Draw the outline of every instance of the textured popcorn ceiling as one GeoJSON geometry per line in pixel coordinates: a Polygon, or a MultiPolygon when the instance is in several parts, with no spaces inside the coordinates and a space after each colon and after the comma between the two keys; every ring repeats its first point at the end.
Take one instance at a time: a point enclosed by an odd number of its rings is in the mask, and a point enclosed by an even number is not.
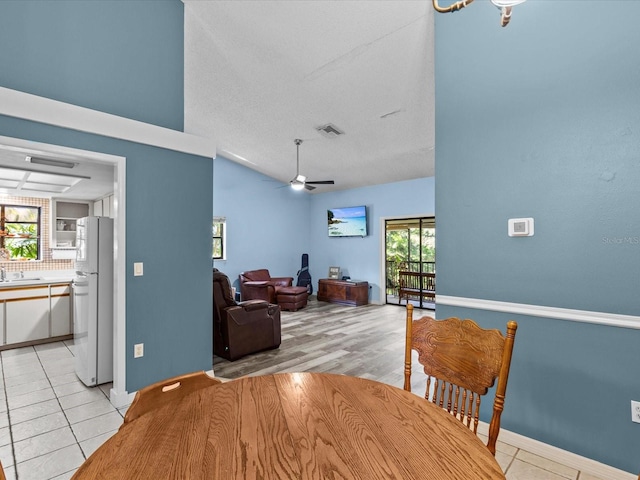
{"type": "Polygon", "coordinates": [[[310,180],[335,179],[335,185],[319,186],[314,193],[345,189],[434,175],[434,145],[433,10],[429,1],[300,1],[223,1],[183,0],[185,5],[185,132],[216,138],[218,154],[284,182],[291,180],[296,174],[296,152],[294,138],[304,139],[300,149],[300,172],[310,180]],[[346,133],[335,139],[326,138],[315,130],[329,122],[346,133]]]}

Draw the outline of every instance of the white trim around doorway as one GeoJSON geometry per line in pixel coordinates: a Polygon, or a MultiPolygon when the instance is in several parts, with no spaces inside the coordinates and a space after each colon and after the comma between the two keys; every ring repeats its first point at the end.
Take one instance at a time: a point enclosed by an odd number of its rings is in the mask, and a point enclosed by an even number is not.
{"type": "Polygon", "coordinates": [[[110,401],[116,407],[126,405],[129,399],[126,389],[126,357],[125,353],[126,343],[125,329],[126,325],[125,317],[126,307],[126,202],[125,188],[126,172],[126,158],[102,153],[77,149],[14,138],[0,136],[0,146],[26,152],[35,151],[45,152],[70,158],[77,158],[81,161],[88,161],[113,165],[115,170],[114,181],[114,333],[114,370],[113,387],[110,392],[110,401]]]}
{"type": "MultiPolygon", "coordinates": [[[[4,115],[49,125],[138,143],[205,157],[216,158],[216,142],[210,138],[205,138],[138,121],[6,88],[0,86],[0,115],[4,115]]],[[[12,138],[5,138],[1,141],[18,148],[32,148],[37,145],[53,153],[72,153],[88,160],[102,161],[114,164],[116,169],[116,181],[114,186],[115,212],[114,226],[116,231],[115,262],[115,273],[114,366],[114,379],[110,397],[111,403],[117,407],[124,406],[130,402],[130,396],[126,390],[126,314],[126,237],[125,233],[126,217],[126,177],[125,158],[96,152],[84,151],[12,138]]]]}
{"type": "Polygon", "coordinates": [[[212,158],[216,157],[216,143],[213,139],[201,137],[170,129],[62,102],[6,88],[0,86],[0,114],[55,126],[158,147],[170,150],[212,158]]]}
{"type": "Polygon", "coordinates": [[[435,217],[435,212],[431,213],[415,214],[410,214],[395,216],[379,217],[379,267],[380,265],[379,274],[380,296],[378,302],[371,302],[371,303],[384,305],[386,301],[386,260],[385,255],[386,233],[386,220],[399,220],[409,218],[435,217]],[[382,298],[384,295],[385,299],[382,298]]]}

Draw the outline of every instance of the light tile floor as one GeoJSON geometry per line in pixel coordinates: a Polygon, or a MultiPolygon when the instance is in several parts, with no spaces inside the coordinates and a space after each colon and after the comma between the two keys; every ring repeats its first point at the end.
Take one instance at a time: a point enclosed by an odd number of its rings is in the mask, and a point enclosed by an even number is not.
{"type": "MultiPolygon", "coordinates": [[[[68,341],[4,351],[0,354],[3,382],[0,391],[0,458],[8,480],[26,480],[69,479],[86,458],[105,441],[113,435],[121,425],[126,408],[118,410],[107,400],[111,383],[88,389],[77,378],[74,372],[73,341],[68,341]]],[[[597,478],[498,441],[497,460],[505,472],[507,480],[616,480],[597,478]]]]}
{"type": "Polygon", "coordinates": [[[89,389],[77,379],[74,367],[73,340],[3,351],[0,354],[3,382],[0,389],[0,457],[7,479],[35,480],[44,479],[69,479],[86,458],[115,432],[122,423],[126,408],[119,411],[108,401],[110,383],[89,389]]]}

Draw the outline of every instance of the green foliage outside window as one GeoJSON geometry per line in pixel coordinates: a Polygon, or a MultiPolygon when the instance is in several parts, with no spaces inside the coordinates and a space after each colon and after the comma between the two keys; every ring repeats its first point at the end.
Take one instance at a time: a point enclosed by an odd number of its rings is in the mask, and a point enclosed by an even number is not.
{"type": "Polygon", "coordinates": [[[386,240],[387,260],[399,263],[410,261],[435,262],[435,229],[430,228],[422,229],[422,251],[420,253],[419,228],[408,228],[410,229],[388,231],[386,240]]]}
{"type": "Polygon", "coordinates": [[[8,250],[11,260],[37,260],[39,256],[40,207],[34,207],[7,205],[0,205],[0,243],[0,247],[8,250]]]}
{"type": "Polygon", "coordinates": [[[396,295],[399,281],[398,272],[404,270],[435,273],[435,218],[421,218],[390,220],[386,221],[386,237],[385,241],[386,257],[386,294],[391,295],[396,295]]]}
{"type": "Polygon", "coordinates": [[[214,219],[212,226],[213,247],[212,258],[215,259],[224,259],[225,238],[225,219],[214,219]]]}

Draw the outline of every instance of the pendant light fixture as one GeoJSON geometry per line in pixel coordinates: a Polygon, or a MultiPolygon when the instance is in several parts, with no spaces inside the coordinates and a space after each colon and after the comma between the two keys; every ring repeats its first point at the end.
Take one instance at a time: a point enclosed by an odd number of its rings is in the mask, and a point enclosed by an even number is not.
{"type": "MultiPolygon", "coordinates": [[[[524,2],[526,0],[491,0],[491,3],[501,10],[501,26],[503,27],[507,26],[510,20],[513,7],[524,2]]],[[[434,9],[440,13],[448,13],[458,11],[472,3],[475,0],[460,0],[446,7],[443,7],[438,4],[438,0],[432,0],[434,9]]]]}

